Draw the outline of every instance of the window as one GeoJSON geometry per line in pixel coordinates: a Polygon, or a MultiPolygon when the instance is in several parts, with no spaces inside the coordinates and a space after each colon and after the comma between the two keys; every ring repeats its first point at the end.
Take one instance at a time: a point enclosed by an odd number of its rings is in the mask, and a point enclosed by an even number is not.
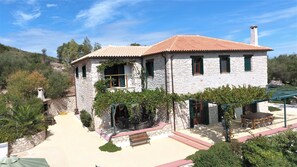
{"type": "Polygon", "coordinates": [[[82,75],[85,79],[86,75],[86,65],[82,66],[82,75]]]}
{"type": "Polygon", "coordinates": [[[192,59],[192,74],[195,75],[202,75],[204,73],[203,64],[203,57],[201,56],[193,56],[191,57],[192,59]]]}
{"type": "Polygon", "coordinates": [[[223,56],[219,56],[220,58],[220,73],[230,73],[230,59],[229,55],[225,55],[223,56]]]}
{"type": "Polygon", "coordinates": [[[147,60],[146,63],[146,76],[148,77],[149,76],[154,77],[154,61],[152,60],[147,60]]]}
{"type": "Polygon", "coordinates": [[[79,70],[77,66],[75,70],[76,74],[76,78],[80,77],[79,76],[79,70]]]}
{"type": "Polygon", "coordinates": [[[244,65],[245,71],[251,71],[251,59],[252,55],[245,55],[244,58],[244,65]]]}
{"type": "Polygon", "coordinates": [[[108,82],[109,81],[108,87],[110,88],[113,87],[125,87],[128,82],[125,73],[124,64],[118,64],[120,65],[116,65],[109,67],[107,67],[104,71],[105,78],[108,82]]]}

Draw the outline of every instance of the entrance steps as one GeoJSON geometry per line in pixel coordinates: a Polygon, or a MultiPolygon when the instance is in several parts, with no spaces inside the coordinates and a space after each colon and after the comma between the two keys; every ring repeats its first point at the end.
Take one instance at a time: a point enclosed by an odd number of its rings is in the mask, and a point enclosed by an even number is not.
{"type": "Polygon", "coordinates": [[[211,144],[201,140],[185,134],[178,132],[173,132],[173,135],[169,136],[169,137],[178,141],[194,148],[201,150],[207,150],[210,146],[211,148],[211,144]]]}

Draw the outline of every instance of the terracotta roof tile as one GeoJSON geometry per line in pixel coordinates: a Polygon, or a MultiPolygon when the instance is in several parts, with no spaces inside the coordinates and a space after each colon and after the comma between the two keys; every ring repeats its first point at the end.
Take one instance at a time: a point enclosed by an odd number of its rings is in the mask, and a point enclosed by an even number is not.
{"type": "Polygon", "coordinates": [[[148,55],[157,53],[168,52],[182,52],[203,51],[254,51],[258,50],[269,51],[273,49],[267,47],[257,46],[252,45],[243,43],[230,41],[221,39],[207,37],[194,35],[177,35],[160,42],[154,45],[145,52],[144,55],[148,55]]]}
{"type": "Polygon", "coordinates": [[[140,57],[151,47],[149,46],[107,46],[93,52],[78,59],[74,60],[71,64],[73,64],[80,61],[88,58],[105,57],[140,57]]]}

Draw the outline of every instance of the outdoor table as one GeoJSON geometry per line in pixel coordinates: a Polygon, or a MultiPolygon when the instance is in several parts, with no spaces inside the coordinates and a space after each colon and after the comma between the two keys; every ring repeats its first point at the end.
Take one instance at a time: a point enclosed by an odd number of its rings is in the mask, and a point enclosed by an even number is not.
{"type": "Polygon", "coordinates": [[[260,119],[264,118],[268,118],[272,116],[273,116],[273,114],[267,113],[255,112],[257,113],[250,113],[246,115],[242,115],[242,118],[251,120],[252,122],[252,129],[255,129],[255,122],[260,119]]]}

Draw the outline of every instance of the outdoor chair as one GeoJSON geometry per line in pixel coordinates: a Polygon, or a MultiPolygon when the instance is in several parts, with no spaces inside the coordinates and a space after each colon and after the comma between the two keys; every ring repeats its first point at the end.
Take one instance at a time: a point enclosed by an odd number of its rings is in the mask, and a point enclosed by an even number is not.
{"type": "Polygon", "coordinates": [[[260,127],[261,126],[261,122],[260,119],[255,119],[254,123],[254,127],[260,127]]]}
{"type": "Polygon", "coordinates": [[[248,119],[244,118],[241,117],[241,127],[244,128],[251,127],[252,125],[252,121],[248,119]]]}
{"type": "Polygon", "coordinates": [[[272,125],[274,120],[274,116],[269,116],[268,119],[268,124],[271,125],[272,125]]]}

